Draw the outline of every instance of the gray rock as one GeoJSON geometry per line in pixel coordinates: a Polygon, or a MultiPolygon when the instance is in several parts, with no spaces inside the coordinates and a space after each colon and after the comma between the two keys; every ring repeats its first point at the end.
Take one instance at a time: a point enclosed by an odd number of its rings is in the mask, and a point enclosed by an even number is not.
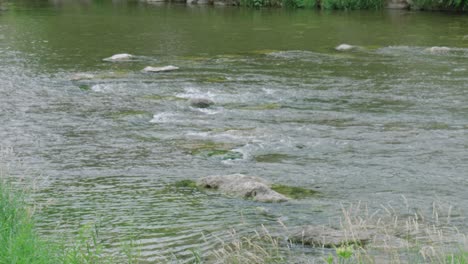
{"type": "Polygon", "coordinates": [[[300,243],[305,245],[309,245],[319,247],[338,247],[342,245],[357,244],[364,245],[370,241],[372,237],[372,233],[365,231],[355,232],[353,233],[340,230],[333,229],[325,226],[313,226],[309,225],[303,227],[292,229],[289,235],[289,240],[295,243],[300,243]]]}
{"type": "Polygon", "coordinates": [[[96,76],[94,74],[84,73],[77,73],[73,75],[70,78],[70,80],[75,81],[91,79],[92,79],[96,76]]]}
{"type": "Polygon", "coordinates": [[[452,50],[448,47],[438,46],[433,46],[435,47],[428,48],[425,50],[433,54],[445,54],[451,51],[452,50]]]}
{"type": "Polygon", "coordinates": [[[357,47],[347,44],[342,44],[340,45],[336,47],[335,46],[335,50],[340,51],[348,51],[356,48],[357,47]]]}
{"type": "Polygon", "coordinates": [[[249,198],[255,201],[264,202],[282,202],[290,200],[287,197],[272,190],[269,185],[265,180],[258,177],[239,174],[231,174],[233,175],[214,176],[210,176],[202,178],[197,182],[197,185],[204,188],[209,188],[216,189],[225,194],[237,196],[244,198],[249,198]]]}
{"type": "Polygon", "coordinates": [[[177,70],[179,69],[178,67],[170,65],[166,66],[160,67],[156,67],[148,66],[143,69],[144,72],[155,72],[153,73],[161,72],[165,72],[177,70]]]}
{"type": "Polygon", "coordinates": [[[192,107],[203,108],[207,108],[214,104],[214,102],[212,100],[204,98],[193,98],[188,101],[189,103],[192,107]]]}
{"type": "Polygon", "coordinates": [[[125,53],[121,53],[123,54],[116,54],[110,57],[103,59],[103,61],[111,62],[120,61],[127,61],[132,59],[133,57],[133,55],[125,53]]]}

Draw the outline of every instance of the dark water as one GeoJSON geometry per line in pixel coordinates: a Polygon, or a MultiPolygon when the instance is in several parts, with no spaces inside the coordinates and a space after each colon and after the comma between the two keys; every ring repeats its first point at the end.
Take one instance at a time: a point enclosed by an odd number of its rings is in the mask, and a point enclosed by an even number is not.
{"type": "Polygon", "coordinates": [[[151,5],[116,1],[76,2],[17,1],[4,3],[8,10],[0,11],[0,142],[4,162],[13,176],[35,179],[39,227],[43,234],[75,232],[81,224],[98,223],[104,244],[113,249],[129,239],[137,240],[142,257],[150,262],[192,256],[191,250],[207,251],[215,246],[215,238],[226,239],[225,229],[234,228],[240,232],[250,232],[262,224],[274,226],[278,218],[288,226],[312,223],[326,223],[340,215],[341,204],[363,202],[375,209],[381,205],[429,211],[435,202],[452,209],[452,221],[462,223],[467,211],[468,163],[468,16],[442,13],[394,12],[322,12],[303,10],[255,10],[177,5],[151,5]],[[226,173],[242,173],[261,176],[272,182],[320,190],[321,196],[280,204],[264,204],[173,187],[176,181],[226,173]],[[145,74],[140,70],[147,66],[176,65],[180,71],[158,74],[145,74]],[[211,98],[217,105],[206,110],[190,107],[187,98],[211,98]],[[131,62],[111,63],[101,61],[105,57],[124,52],[137,55],[131,62]],[[352,52],[337,52],[333,48],[343,42],[362,47],[352,52]],[[450,52],[435,55],[426,49],[432,46],[448,46],[450,52]],[[76,73],[94,74],[93,79],[71,80],[76,73]],[[258,213],[258,207],[268,208],[269,214],[258,213]]]}

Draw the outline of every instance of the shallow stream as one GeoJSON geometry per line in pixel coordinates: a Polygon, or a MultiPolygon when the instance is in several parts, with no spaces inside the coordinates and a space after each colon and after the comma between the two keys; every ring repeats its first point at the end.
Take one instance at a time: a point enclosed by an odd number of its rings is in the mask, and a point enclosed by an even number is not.
{"type": "Polygon", "coordinates": [[[17,1],[5,3],[0,15],[0,140],[4,164],[13,177],[35,179],[38,226],[42,234],[74,233],[81,224],[98,223],[104,244],[112,250],[128,239],[136,239],[143,259],[151,262],[171,258],[184,259],[191,256],[193,250],[206,251],[216,246],[218,239],[228,238],[226,228],[248,233],[261,225],[274,226],[279,220],[288,226],[333,222],[340,215],[343,204],[363,202],[376,211],[383,205],[400,210],[431,210],[434,202],[450,209],[451,219],[463,229],[468,207],[468,15],[398,11],[344,12],[324,12],[309,10],[252,9],[175,5],[156,5],[119,1],[98,1],[94,3],[71,1],[17,1]],[[319,191],[319,196],[280,204],[265,204],[174,187],[176,181],[229,173],[242,173],[264,177],[274,183],[305,187],[319,191]],[[142,73],[144,66],[179,66],[179,71],[154,74],[142,73]],[[130,53],[137,56],[129,62],[110,63],[101,60],[117,53],[130,53]],[[206,109],[190,107],[189,98],[210,98],[216,105],[206,109]],[[338,52],[333,48],[343,42],[360,47],[352,51],[338,52]],[[434,53],[426,49],[433,46],[451,47],[450,52],[434,53]],[[73,80],[78,73],[94,75],[88,79],[73,80]]]}

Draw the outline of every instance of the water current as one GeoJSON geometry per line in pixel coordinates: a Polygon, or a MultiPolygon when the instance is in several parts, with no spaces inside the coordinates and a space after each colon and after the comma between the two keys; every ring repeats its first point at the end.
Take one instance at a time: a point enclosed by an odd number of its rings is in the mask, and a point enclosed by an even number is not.
{"type": "Polygon", "coordinates": [[[191,256],[193,250],[206,251],[214,247],[219,239],[228,238],[227,229],[250,233],[261,225],[272,226],[280,220],[287,226],[326,223],[339,216],[342,204],[363,202],[376,210],[384,206],[430,210],[435,202],[452,207],[453,220],[462,223],[467,214],[468,160],[468,15],[403,11],[341,12],[267,9],[257,10],[224,7],[161,5],[116,1],[77,2],[17,1],[5,3],[0,15],[0,139],[3,166],[15,180],[35,179],[38,228],[45,235],[72,233],[85,224],[98,223],[104,244],[111,250],[130,238],[136,240],[143,259],[152,262],[170,258],[184,259],[191,256]],[[266,204],[173,186],[176,181],[230,173],[256,175],[275,183],[304,187],[319,191],[318,196],[279,204],[266,204]],[[153,74],[142,73],[144,66],[179,66],[179,71],[153,74]],[[136,55],[131,61],[115,63],[101,61],[105,57],[124,52],[136,55]],[[214,106],[202,110],[187,103],[190,98],[208,98],[215,102],[214,106]],[[340,52],[333,48],[343,43],[359,46],[356,50],[340,52]],[[431,46],[448,46],[448,52],[430,52],[431,46]],[[77,74],[87,74],[93,77],[75,80],[77,74]],[[266,209],[268,213],[259,213],[259,207],[266,209]]]}

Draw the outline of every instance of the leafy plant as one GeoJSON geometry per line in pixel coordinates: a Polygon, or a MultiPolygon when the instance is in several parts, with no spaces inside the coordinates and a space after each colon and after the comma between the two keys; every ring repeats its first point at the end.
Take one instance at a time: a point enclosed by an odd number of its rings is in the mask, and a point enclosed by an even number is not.
{"type": "Polygon", "coordinates": [[[353,256],[354,250],[353,251],[353,246],[347,246],[343,245],[343,246],[336,248],[336,253],[338,257],[345,260],[349,259],[353,256]]]}

